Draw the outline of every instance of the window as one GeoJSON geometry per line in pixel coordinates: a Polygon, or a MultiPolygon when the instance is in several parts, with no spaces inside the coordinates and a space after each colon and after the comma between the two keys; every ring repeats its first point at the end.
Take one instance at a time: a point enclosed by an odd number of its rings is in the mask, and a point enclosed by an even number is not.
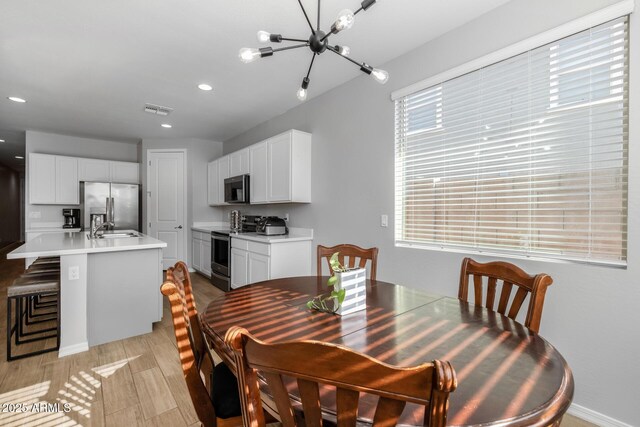
{"type": "Polygon", "coordinates": [[[626,263],[626,248],[628,117],[628,39],[627,18],[623,17],[397,99],[395,113],[396,150],[396,244],[501,253],[622,265],[626,263]]]}

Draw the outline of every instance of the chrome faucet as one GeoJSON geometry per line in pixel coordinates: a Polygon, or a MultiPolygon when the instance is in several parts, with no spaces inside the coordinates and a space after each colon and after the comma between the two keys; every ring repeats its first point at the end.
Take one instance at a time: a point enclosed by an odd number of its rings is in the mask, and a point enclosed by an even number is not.
{"type": "Polygon", "coordinates": [[[102,222],[99,215],[94,215],[91,219],[90,231],[89,236],[92,240],[98,237],[97,232],[104,228],[108,227],[112,227],[115,225],[112,221],[108,221],[102,222]]]}

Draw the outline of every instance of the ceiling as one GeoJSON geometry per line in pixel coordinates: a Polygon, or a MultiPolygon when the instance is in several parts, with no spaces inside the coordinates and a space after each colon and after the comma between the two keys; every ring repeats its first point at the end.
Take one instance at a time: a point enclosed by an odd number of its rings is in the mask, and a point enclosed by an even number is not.
{"type": "MultiPolygon", "coordinates": [[[[309,38],[309,29],[296,0],[189,0],[107,0],[21,0],[3,2],[0,18],[0,138],[11,132],[29,129],[136,143],[143,138],[201,138],[222,141],[297,106],[296,92],[307,70],[311,54],[307,48],[285,52],[248,64],[239,62],[238,51],[241,47],[259,47],[255,33],[261,29],[295,38],[309,38]],[[142,112],[145,102],[175,108],[171,115],[163,117],[142,112]],[[215,89],[207,93],[197,88],[198,83],[210,83],[215,89]],[[20,105],[6,99],[9,95],[25,98],[28,102],[20,105]],[[172,123],[173,129],[163,129],[160,123],[172,123]]],[[[508,0],[380,0],[367,11],[357,15],[354,27],[331,38],[332,43],[350,46],[353,58],[375,66],[386,62],[502,4],[508,0]]],[[[327,51],[317,60],[311,75],[310,99],[362,74],[357,67],[327,51]]],[[[359,8],[359,0],[324,0],[322,4],[321,28],[328,28],[340,10],[359,8]]],[[[314,23],[318,4],[313,0],[302,0],[314,23]]],[[[372,90],[379,90],[379,86],[371,80],[372,90]]]]}

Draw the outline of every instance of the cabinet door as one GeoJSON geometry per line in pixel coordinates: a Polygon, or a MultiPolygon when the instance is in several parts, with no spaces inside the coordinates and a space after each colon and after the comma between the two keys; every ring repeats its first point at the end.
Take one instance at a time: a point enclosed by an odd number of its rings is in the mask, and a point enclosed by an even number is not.
{"type": "Polygon", "coordinates": [[[202,253],[201,248],[201,241],[195,238],[192,238],[192,266],[195,270],[202,271],[201,260],[202,253]]]}
{"type": "Polygon", "coordinates": [[[271,138],[267,141],[268,151],[268,184],[267,199],[271,202],[283,202],[291,200],[291,132],[271,138]]]}
{"type": "Polygon", "coordinates": [[[260,281],[269,280],[270,276],[270,258],[264,255],[251,252],[249,252],[248,267],[248,284],[259,282],[260,281]]]}
{"type": "Polygon", "coordinates": [[[78,168],[78,158],[56,156],[55,159],[56,166],[55,167],[56,171],[55,178],[56,190],[55,194],[56,204],[66,204],[75,205],[79,204],[79,191],[78,168]]]}
{"type": "Polygon", "coordinates": [[[248,284],[248,260],[249,252],[235,248],[231,248],[231,287],[234,289],[248,284]]]}
{"type": "Polygon", "coordinates": [[[139,184],[139,164],[131,162],[122,162],[110,161],[110,168],[111,182],[120,183],[139,184]]]}
{"type": "Polygon", "coordinates": [[[32,204],[55,204],[56,178],[56,165],[55,156],[49,155],[31,153],[29,156],[29,168],[28,172],[29,186],[29,202],[32,204]]]}
{"type": "Polygon", "coordinates": [[[218,204],[222,205],[225,204],[224,199],[224,179],[228,178],[230,177],[229,162],[229,156],[224,156],[218,160],[218,204]]]}
{"type": "Polygon", "coordinates": [[[211,275],[211,244],[210,240],[201,242],[201,264],[202,272],[209,276],[211,275]]]}
{"type": "Polygon", "coordinates": [[[267,202],[267,184],[268,180],[267,171],[267,142],[262,142],[249,147],[250,167],[250,201],[252,204],[265,203],[267,202]]]}
{"type": "Polygon", "coordinates": [[[229,155],[229,160],[230,176],[232,177],[249,173],[249,149],[244,149],[233,153],[229,155]]]}
{"type": "Polygon", "coordinates": [[[78,161],[78,175],[79,181],[107,182],[111,181],[110,162],[106,160],[90,159],[80,158],[78,161]]]}
{"type": "Polygon", "coordinates": [[[220,197],[219,198],[218,170],[218,161],[216,160],[208,163],[207,177],[208,193],[208,204],[212,206],[218,205],[220,197]]]}

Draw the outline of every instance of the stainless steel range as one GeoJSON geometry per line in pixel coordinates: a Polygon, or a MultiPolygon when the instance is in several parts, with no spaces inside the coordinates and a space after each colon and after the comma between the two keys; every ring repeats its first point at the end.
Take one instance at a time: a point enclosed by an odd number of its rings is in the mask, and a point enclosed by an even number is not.
{"type": "Polygon", "coordinates": [[[225,292],[231,290],[231,236],[239,233],[256,232],[257,223],[263,217],[252,215],[246,215],[241,218],[241,227],[239,231],[232,231],[229,229],[222,229],[211,231],[211,283],[225,292]]]}

